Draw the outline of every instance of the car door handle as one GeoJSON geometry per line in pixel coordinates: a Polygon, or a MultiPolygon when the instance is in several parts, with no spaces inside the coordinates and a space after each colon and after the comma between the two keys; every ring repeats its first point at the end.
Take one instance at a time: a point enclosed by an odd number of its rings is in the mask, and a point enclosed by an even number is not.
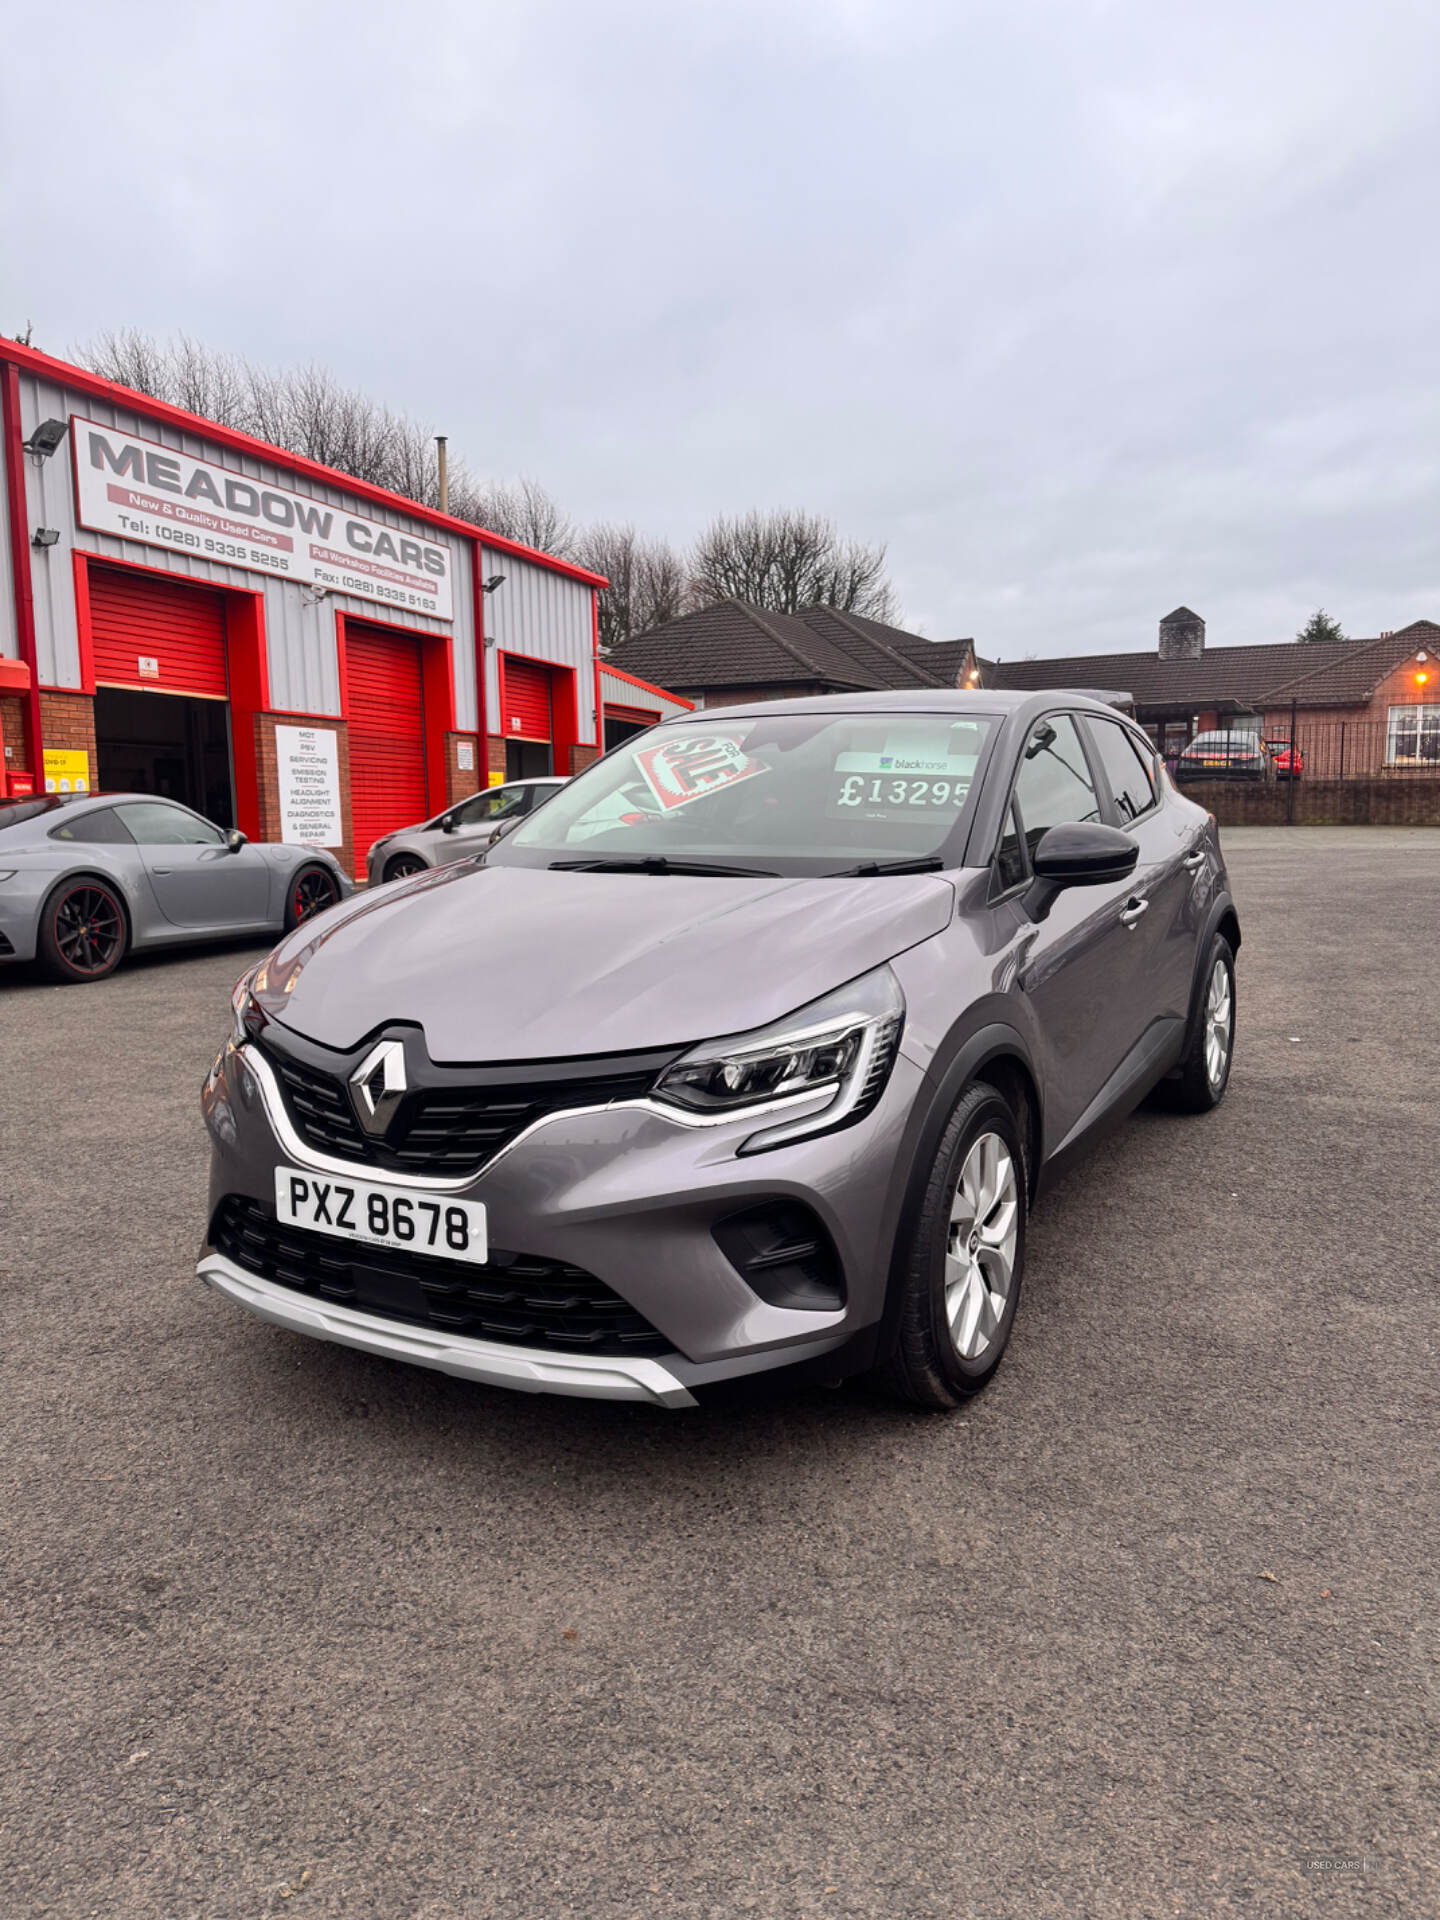
{"type": "Polygon", "coordinates": [[[1200,848],[1184,857],[1182,864],[1187,870],[1195,870],[1204,864],[1206,857],[1205,848],[1200,848]]]}
{"type": "Polygon", "coordinates": [[[1132,895],[1119,917],[1120,923],[1128,929],[1134,929],[1143,914],[1148,910],[1149,900],[1132,895]]]}

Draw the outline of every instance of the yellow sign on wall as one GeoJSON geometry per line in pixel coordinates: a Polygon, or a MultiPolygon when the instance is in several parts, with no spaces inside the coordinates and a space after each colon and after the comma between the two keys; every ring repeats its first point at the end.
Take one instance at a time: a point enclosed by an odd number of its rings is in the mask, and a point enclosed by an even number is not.
{"type": "Polygon", "coordinates": [[[83,793],[90,791],[90,773],[88,753],[84,750],[56,750],[46,749],[43,754],[43,770],[46,793],[83,793]]]}
{"type": "Polygon", "coordinates": [[[503,784],[505,779],[505,773],[491,770],[488,776],[488,785],[493,787],[503,784]]]}

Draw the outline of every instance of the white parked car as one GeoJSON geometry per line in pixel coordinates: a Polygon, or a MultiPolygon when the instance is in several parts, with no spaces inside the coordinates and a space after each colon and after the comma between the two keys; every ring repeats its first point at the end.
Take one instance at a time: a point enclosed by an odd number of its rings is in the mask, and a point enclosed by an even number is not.
{"type": "Polygon", "coordinates": [[[566,783],[562,776],[531,778],[491,787],[452,806],[427,821],[382,837],[371,846],[367,855],[367,875],[372,887],[483,852],[566,783]]]}

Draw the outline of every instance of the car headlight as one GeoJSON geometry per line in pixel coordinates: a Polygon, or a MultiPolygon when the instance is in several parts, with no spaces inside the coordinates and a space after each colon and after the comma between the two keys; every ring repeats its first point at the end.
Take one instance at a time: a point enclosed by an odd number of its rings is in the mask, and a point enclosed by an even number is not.
{"type": "Polygon", "coordinates": [[[776,1122],[744,1140],[738,1152],[753,1153],[856,1122],[873,1109],[887,1082],[897,1052],[904,1018],[904,996],[889,966],[883,966],[763,1029],[701,1043],[668,1068],[656,1083],[652,1097],[691,1114],[714,1120],[776,1114],[776,1122]]]}
{"type": "Polygon", "coordinates": [[[243,974],[232,992],[232,1010],[234,1018],[231,1043],[237,1047],[258,1036],[266,1024],[266,1017],[255,996],[257,991],[263,991],[268,981],[268,959],[253,966],[243,974]]]}

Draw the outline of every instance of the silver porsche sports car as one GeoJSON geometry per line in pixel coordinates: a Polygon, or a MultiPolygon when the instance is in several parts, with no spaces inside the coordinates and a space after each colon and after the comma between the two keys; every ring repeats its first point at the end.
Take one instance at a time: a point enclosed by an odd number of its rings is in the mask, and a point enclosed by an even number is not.
{"type": "Polygon", "coordinates": [[[0,964],[37,959],[52,977],[63,982],[93,981],[113,972],[128,951],[229,936],[283,932],[353,893],[353,884],[330,852],[308,845],[253,844],[238,830],[224,830],[173,801],[139,793],[37,797],[0,804],[0,964]]]}
{"type": "Polygon", "coordinates": [[[482,852],[567,783],[563,777],[549,776],[514,781],[488,788],[454,805],[429,820],[382,837],[370,847],[367,857],[368,880],[371,886],[393,881],[482,852]]]}

